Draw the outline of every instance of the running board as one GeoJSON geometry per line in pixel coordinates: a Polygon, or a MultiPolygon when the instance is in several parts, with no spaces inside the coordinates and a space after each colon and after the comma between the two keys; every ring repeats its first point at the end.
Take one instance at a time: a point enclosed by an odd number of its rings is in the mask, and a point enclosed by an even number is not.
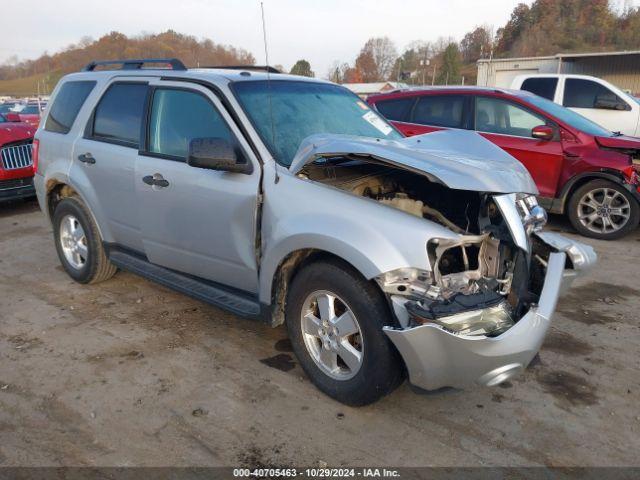
{"type": "Polygon", "coordinates": [[[261,314],[260,303],[249,296],[231,292],[204,280],[200,280],[151,263],[139,256],[115,249],[109,249],[109,260],[118,267],[136,274],[202,301],[244,317],[260,318],[261,314]]]}

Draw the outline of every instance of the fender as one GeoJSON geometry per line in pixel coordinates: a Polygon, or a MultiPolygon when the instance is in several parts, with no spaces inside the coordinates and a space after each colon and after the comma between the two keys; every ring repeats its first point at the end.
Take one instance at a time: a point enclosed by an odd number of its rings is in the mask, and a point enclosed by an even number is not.
{"type": "Polygon", "coordinates": [[[338,189],[292,176],[288,172],[281,175],[278,184],[267,182],[262,222],[263,228],[263,253],[260,266],[259,287],[260,302],[271,304],[272,283],[280,265],[291,253],[306,249],[314,249],[334,254],[353,266],[367,279],[398,268],[410,267],[430,270],[426,246],[430,238],[458,239],[459,235],[440,225],[366,198],[359,197],[338,189]]]}
{"type": "Polygon", "coordinates": [[[604,170],[585,172],[573,177],[565,184],[557,198],[552,199],[549,209],[552,213],[564,214],[567,202],[570,194],[574,190],[576,185],[585,181],[596,179],[605,179],[622,186],[630,192],[640,204],[640,193],[631,185],[625,182],[621,172],[617,170],[604,170]]]}

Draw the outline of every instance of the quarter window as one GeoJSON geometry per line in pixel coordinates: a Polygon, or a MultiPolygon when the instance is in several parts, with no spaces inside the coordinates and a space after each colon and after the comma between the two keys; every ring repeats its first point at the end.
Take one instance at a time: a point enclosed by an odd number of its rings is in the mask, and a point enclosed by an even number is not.
{"type": "Polygon", "coordinates": [[[463,128],[463,114],[465,97],[458,95],[447,95],[433,96],[429,95],[420,97],[414,109],[412,122],[418,124],[438,126],[452,128],[463,128]]]}
{"type": "Polygon", "coordinates": [[[186,159],[190,141],[195,138],[219,138],[224,139],[233,144],[235,143],[234,136],[220,114],[209,100],[201,94],[191,91],[172,89],[158,89],[154,92],[149,127],[149,133],[148,152],[186,159]]]}
{"type": "Polygon", "coordinates": [[[558,80],[557,78],[549,77],[546,78],[534,77],[526,79],[522,84],[521,90],[525,90],[547,99],[552,100],[554,99],[558,80]]]}
{"type": "Polygon", "coordinates": [[[95,110],[93,128],[93,138],[101,140],[138,148],[145,102],[148,87],[147,83],[115,83],[108,88],[95,110]]]}
{"type": "Polygon", "coordinates": [[[475,107],[475,129],[480,132],[493,133],[525,137],[531,137],[531,131],[534,127],[546,124],[545,119],[524,108],[507,101],[498,98],[482,97],[477,97],[475,107]]]}
{"type": "Polygon", "coordinates": [[[96,84],[96,81],[71,81],[63,84],[52,105],[45,123],[45,130],[57,133],[65,134],[69,132],[75,120],[80,109],[88,96],[96,84]]]}
{"type": "Polygon", "coordinates": [[[406,97],[381,101],[380,101],[375,104],[377,110],[386,118],[393,121],[408,121],[412,107],[415,102],[415,97],[406,97]]]}
{"type": "Polygon", "coordinates": [[[599,106],[599,103],[614,105],[619,104],[623,106],[628,107],[624,101],[609,89],[598,83],[590,80],[567,78],[565,82],[563,105],[566,107],[581,108],[604,108],[599,106]]]}

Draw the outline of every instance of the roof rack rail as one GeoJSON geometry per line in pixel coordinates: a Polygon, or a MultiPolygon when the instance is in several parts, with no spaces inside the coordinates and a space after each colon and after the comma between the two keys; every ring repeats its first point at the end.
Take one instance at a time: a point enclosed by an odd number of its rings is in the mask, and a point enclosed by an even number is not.
{"type": "Polygon", "coordinates": [[[282,73],[277,69],[271,66],[247,65],[223,65],[219,66],[201,66],[197,68],[214,69],[224,69],[235,70],[258,71],[264,71],[269,73],[278,74],[282,73]]]}
{"type": "Polygon", "coordinates": [[[172,70],[187,70],[186,66],[177,58],[150,58],[148,59],[126,59],[120,60],[98,61],[93,61],[83,67],[81,71],[94,71],[96,67],[100,66],[115,65],[122,65],[122,70],[137,70],[143,68],[144,64],[155,63],[166,64],[170,65],[172,70]]]}

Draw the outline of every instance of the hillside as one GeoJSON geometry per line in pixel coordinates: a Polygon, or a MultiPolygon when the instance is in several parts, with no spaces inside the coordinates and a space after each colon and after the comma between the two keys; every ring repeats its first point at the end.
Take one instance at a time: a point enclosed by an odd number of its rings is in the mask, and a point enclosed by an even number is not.
{"type": "Polygon", "coordinates": [[[123,58],[165,58],[174,57],[179,58],[189,67],[211,65],[253,64],[255,60],[252,54],[242,49],[214,43],[211,39],[199,40],[193,37],[169,30],[158,34],[150,34],[130,37],[118,32],[112,32],[96,40],[86,38],[62,51],[53,55],[45,54],[34,60],[27,60],[14,65],[0,65],[0,94],[29,95],[37,93],[39,81],[41,90],[45,88],[45,93],[49,93],[62,75],[78,70],[91,61],[96,59],[107,60],[123,58]]]}
{"type": "Polygon", "coordinates": [[[38,93],[47,94],[51,91],[58,81],[64,75],[59,71],[52,71],[54,72],[36,74],[27,77],[5,80],[0,80],[0,95],[7,95],[17,97],[22,97],[34,95],[38,93]]]}

